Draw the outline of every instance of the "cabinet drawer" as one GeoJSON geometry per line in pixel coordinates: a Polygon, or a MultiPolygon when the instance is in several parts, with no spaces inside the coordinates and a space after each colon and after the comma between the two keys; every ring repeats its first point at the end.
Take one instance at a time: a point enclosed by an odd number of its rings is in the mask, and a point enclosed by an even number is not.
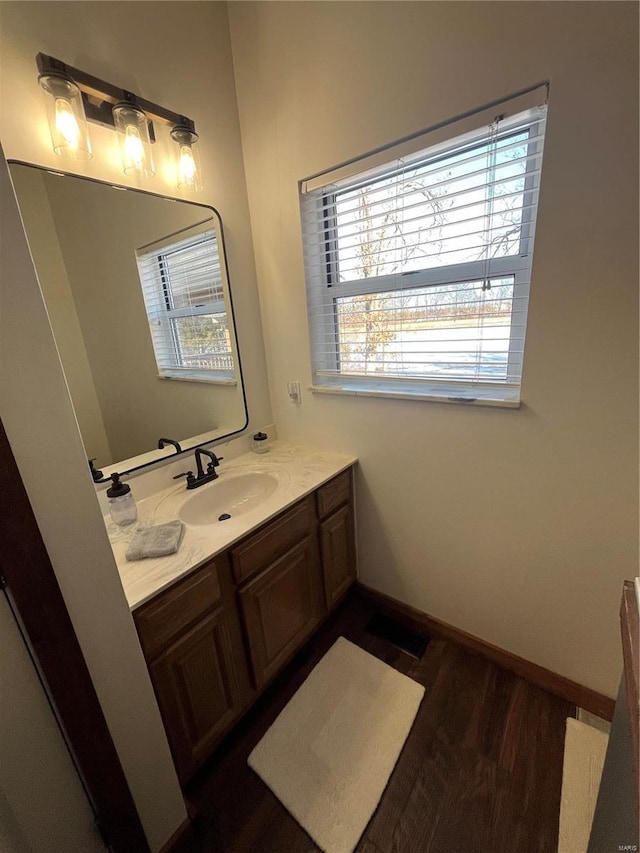
{"type": "Polygon", "coordinates": [[[267,524],[256,534],[247,538],[241,545],[231,550],[234,580],[239,583],[247,579],[259,570],[264,568],[311,532],[315,522],[312,498],[306,498],[274,521],[267,524]]]}
{"type": "Polygon", "coordinates": [[[220,589],[215,564],[211,562],[187,577],[134,612],[134,620],[145,655],[148,660],[160,651],[178,634],[212,608],[220,599],[220,589]]]}
{"type": "Polygon", "coordinates": [[[351,498],[351,468],[340,474],[324,485],[319,488],[317,492],[317,498],[318,514],[321,518],[326,516],[351,498]]]}

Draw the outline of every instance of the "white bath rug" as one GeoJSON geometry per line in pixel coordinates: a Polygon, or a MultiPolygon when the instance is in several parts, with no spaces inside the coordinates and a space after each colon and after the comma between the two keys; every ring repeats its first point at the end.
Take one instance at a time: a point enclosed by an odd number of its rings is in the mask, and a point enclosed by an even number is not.
{"type": "Polygon", "coordinates": [[[352,853],[376,808],[409,733],[424,694],[423,687],[345,639],[340,637],[311,673],[249,756],[248,763],[325,853],[352,853]]]}
{"type": "Polygon", "coordinates": [[[572,718],[567,718],[563,771],[560,820],[558,853],[586,853],[599,789],[608,741],[608,736],[605,732],[572,718]]]}

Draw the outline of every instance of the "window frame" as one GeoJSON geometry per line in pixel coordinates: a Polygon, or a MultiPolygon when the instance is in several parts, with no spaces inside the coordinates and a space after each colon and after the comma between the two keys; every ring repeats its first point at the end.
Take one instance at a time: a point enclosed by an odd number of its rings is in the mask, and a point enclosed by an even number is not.
{"type": "Polygon", "coordinates": [[[174,295],[172,291],[170,267],[165,258],[186,248],[194,248],[211,241],[219,254],[220,238],[214,225],[208,221],[208,228],[187,239],[182,231],[158,242],[158,247],[152,250],[138,250],[137,255],[138,262],[148,264],[153,256],[153,281],[157,306],[151,308],[147,301],[148,290],[151,286],[149,278],[139,270],[147,317],[149,322],[154,355],[159,379],[200,382],[237,386],[236,361],[231,332],[228,324],[229,310],[225,299],[226,278],[222,262],[220,262],[220,285],[222,292],[221,298],[209,302],[187,307],[173,307],[174,295]],[[224,314],[226,321],[226,331],[229,338],[229,350],[220,356],[227,356],[231,364],[231,368],[218,368],[185,366],[183,349],[175,321],[185,317],[210,316],[224,314]],[[171,365],[163,365],[156,344],[158,338],[163,340],[164,349],[173,356],[171,365]],[[187,246],[183,245],[186,239],[193,241],[187,246]]]}
{"type": "MultiPolygon", "coordinates": [[[[519,406],[533,251],[527,249],[532,237],[537,207],[532,206],[540,187],[540,175],[536,173],[536,158],[541,157],[546,117],[531,113],[531,120],[526,124],[528,152],[524,183],[518,252],[512,255],[439,266],[340,282],[339,277],[338,250],[337,199],[340,194],[375,183],[393,172],[394,158],[376,167],[372,175],[363,170],[313,195],[314,215],[317,221],[322,217],[325,225],[322,237],[311,238],[302,230],[304,248],[327,260],[315,264],[315,269],[306,264],[307,292],[313,378],[312,391],[431,399],[492,405],[519,406]],[[401,293],[406,290],[497,278],[513,276],[514,284],[506,379],[490,381],[469,381],[444,377],[374,376],[340,371],[340,346],[336,304],[338,298],[387,292],[401,293]],[[513,334],[520,326],[522,335],[513,334]]],[[[435,146],[434,154],[410,157],[410,167],[434,164],[462,151],[470,151],[487,145],[487,126],[478,128],[464,145],[460,145],[460,137],[452,134],[449,140],[435,146]]],[[[508,125],[497,135],[497,141],[524,132],[508,125]]]]}

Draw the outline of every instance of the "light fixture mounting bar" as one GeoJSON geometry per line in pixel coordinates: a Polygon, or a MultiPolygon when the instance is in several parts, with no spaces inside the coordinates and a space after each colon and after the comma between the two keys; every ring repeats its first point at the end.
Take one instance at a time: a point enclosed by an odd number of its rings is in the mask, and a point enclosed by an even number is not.
{"type": "Polygon", "coordinates": [[[84,102],[89,101],[88,118],[99,122],[113,124],[107,118],[109,109],[91,104],[91,98],[112,105],[122,102],[128,102],[136,106],[145,113],[148,118],[172,127],[183,127],[195,133],[195,124],[193,120],[103,80],[67,64],[56,58],[39,52],[35,58],[40,75],[52,74],[70,78],[87,97],[84,102]],[[95,109],[95,117],[89,113],[95,109]]]}

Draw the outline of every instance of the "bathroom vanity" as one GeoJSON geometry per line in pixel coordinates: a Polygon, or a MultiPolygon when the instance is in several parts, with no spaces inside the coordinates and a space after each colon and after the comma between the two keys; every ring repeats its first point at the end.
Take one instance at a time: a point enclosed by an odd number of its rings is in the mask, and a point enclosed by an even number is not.
{"type": "MultiPolygon", "coordinates": [[[[130,534],[112,535],[112,543],[158,701],[180,781],[184,784],[261,692],[343,597],[356,576],[353,488],[353,458],[286,447],[259,459],[251,453],[229,464],[218,480],[200,488],[202,506],[215,497],[218,485],[223,496],[237,482],[260,482],[257,477],[278,477],[278,486],[254,507],[220,522],[215,512],[210,524],[188,525],[183,543],[177,555],[127,564],[122,557],[130,534]]],[[[178,515],[187,504],[183,488],[173,488],[140,504],[142,523],[156,523],[178,515]]]]}

